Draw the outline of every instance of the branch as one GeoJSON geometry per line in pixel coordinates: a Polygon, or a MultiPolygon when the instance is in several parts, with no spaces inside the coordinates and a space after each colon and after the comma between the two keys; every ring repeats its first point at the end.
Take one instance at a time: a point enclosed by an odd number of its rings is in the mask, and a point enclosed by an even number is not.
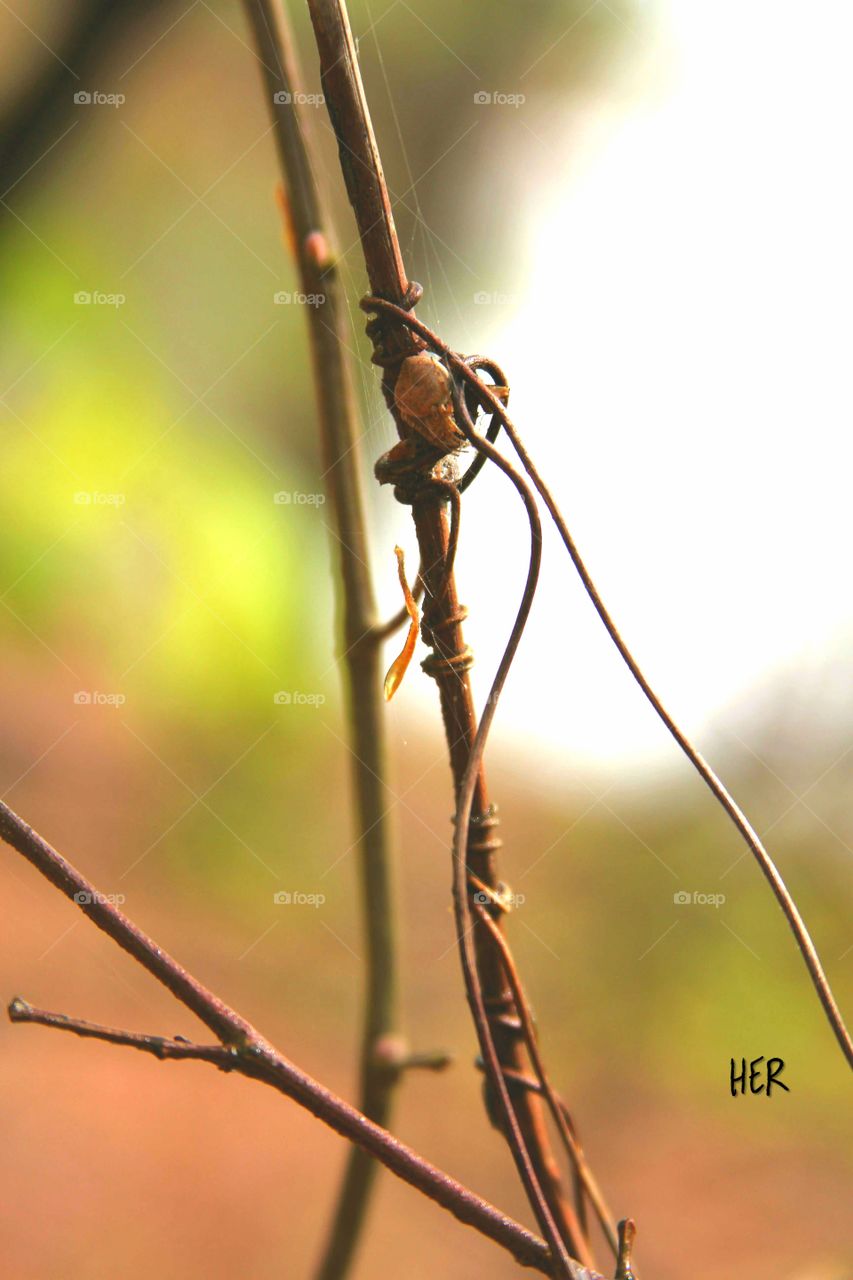
{"type": "MultiPolygon", "coordinates": [[[[449,560],[451,547],[445,509],[448,483],[436,483],[433,465],[446,450],[425,458],[419,472],[412,466],[405,481],[395,472],[395,497],[410,504],[419,546],[425,591],[423,639],[434,650],[423,666],[438,684],[457,802],[456,840],[464,845],[464,867],[492,890],[498,890],[496,820],[481,759],[468,771],[478,731],[468,672],[472,659],[462,634],[463,617],[449,560]],[[464,784],[472,788],[464,818],[460,812],[464,784]]],[[[571,1207],[551,1146],[541,1099],[529,1091],[510,1099],[502,1071],[523,1070],[525,1059],[521,1026],[499,953],[480,921],[473,919],[469,937],[460,930],[460,947],[497,1123],[506,1136],[539,1223],[559,1262],[559,1275],[571,1274],[567,1246],[587,1264],[592,1255],[571,1207]]],[[[329,115],[336,134],[344,180],[357,223],[372,293],[410,314],[421,295],[420,287],[408,281],[399,246],[387,187],[360,75],[344,0],[308,0],[320,58],[321,79],[329,115]]],[[[387,323],[381,315],[367,326],[374,345],[374,361],[383,367],[383,391],[402,442],[383,462],[417,442],[394,397],[402,360],[423,350],[425,343],[403,324],[387,323]]]]}
{"type": "MultiPolygon", "coordinates": [[[[386,1127],[392,1113],[392,1097],[403,1068],[390,1065],[382,1047],[403,1045],[398,1060],[407,1057],[399,1026],[398,972],[389,812],[386,795],[387,751],[380,660],[384,629],[377,624],[360,468],[360,426],[346,355],[345,306],[320,195],[314,179],[292,37],[281,6],[270,0],[243,0],[254,44],[284,185],[287,230],[294,249],[303,293],[324,299],[320,305],[305,308],[309,329],[319,429],[335,527],[340,577],[336,592],[343,631],[343,655],[357,820],[363,927],[366,940],[366,983],[360,1053],[360,1110],[386,1127]]],[[[345,1274],[358,1243],[377,1170],[377,1164],[356,1147],[350,1152],[320,1276],[328,1280],[345,1274]]]]}
{"type": "Polygon", "coordinates": [[[200,983],[131,921],[22,819],[0,800],[0,837],[20,853],[91,920],[160,982],[183,1004],[189,1009],[225,1044],[239,1045],[259,1041],[258,1034],[250,1024],[200,983]]]}
{"type": "Polygon", "coordinates": [[[8,1017],[14,1023],[29,1023],[71,1032],[83,1038],[91,1038],[118,1045],[135,1048],[163,1060],[197,1060],[209,1062],[226,1071],[235,1070],[238,1061],[237,1050],[232,1046],[195,1044],[180,1037],[168,1038],[110,1028],[59,1013],[37,1009],[20,997],[15,997],[8,1006],[8,1017]]]}
{"type": "MultiPolygon", "coordinates": [[[[221,1054],[209,1059],[233,1073],[260,1080],[290,1098],[389,1168],[394,1174],[511,1253],[519,1263],[553,1276],[552,1258],[546,1243],[425,1159],[304,1072],[273,1048],[254,1027],[196,980],[102,894],[15,813],[0,800],[0,835],[100,928],[172,992],[181,1003],[197,1015],[222,1041],[221,1054]]],[[[34,1010],[18,999],[9,1006],[12,1021],[38,1022],[117,1043],[132,1043],[137,1049],[145,1038],[34,1010]]],[[[175,1058],[194,1056],[180,1051],[166,1055],[175,1058]]],[[[189,1046],[203,1052],[207,1046],[189,1046]]]]}

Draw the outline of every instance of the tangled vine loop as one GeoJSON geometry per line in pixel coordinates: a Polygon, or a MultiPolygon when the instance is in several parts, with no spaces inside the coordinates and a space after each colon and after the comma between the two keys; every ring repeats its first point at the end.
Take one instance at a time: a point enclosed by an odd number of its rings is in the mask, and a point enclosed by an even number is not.
{"type": "MultiPolygon", "coordinates": [[[[524,1151],[515,1120],[512,1093],[534,1087],[543,1094],[551,1108],[578,1175],[620,1263],[620,1275],[630,1276],[630,1229],[617,1239],[610,1217],[581,1153],[568,1114],[540,1070],[529,1010],[520,987],[513,992],[523,1034],[538,1080],[525,1076],[510,1080],[498,1062],[489,1020],[502,1014],[486,1006],[476,973],[476,963],[469,935],[475,910],[484,923],[492,921],[491,913],[472,900],[471,885],[467,874],[464,829],[469,825],[475,773],[483,754],[496,703],[512,661],[532,602],[538,571],[538,521],[526,484],[494,446],[493,440],[502,425],[529,479],[545,504],[584,587],[611,640],[656,714],[740,833],[770,885],[797,942],[823,1009],[848,1063],[853,1065],[853,1042],[843,1020],[808,930],[770,855],[746,817],[707,761],[677,724],[647,680],[603,602],[562,515],[495,390],[480,379],[475,367],[414,316],[373,296],[364,303],[406,327],[439,357],[453,378],[455,419],[476,451],[481,466],[488,456],[511,479],[525,504],[532,529],[531,565],[521,606],[485,708],[458,799],[454,843],[454,898],[465,982],[483,1053],[482,1061],[497,1109],[530,1193],[529,1167],[524,1169],[524,1151]],[[476,434],[469,407],[472,403],[487,409],[492,415],[493,438],[488,440],[476,434]]],[[[507,953],[504,966],[509,982],[515,987],[512,961],[507,953]]],[[[531,1199],[538,1210],[540,1202],[534,1182],[531,1199]]],[[[501,946],[500,933],[494,931],[495,946],[501,946]]],[[[545,1231],[553,1246],[552,1230],[545,1231]]]]}
{"type": "MultiPolygon", "coordinates": [[[[358,303],[361,309],[371,314],[365,327],[367,335],[373,344],[372,362],[384,370],[394,370],[410,352],[402,346],[397,350],[389,349],[387,338],[391,332],[400,333],[401,327],[399,319],[390,315],[381,305],[387,300],[367,295],[358,303]]],[[[406,313],[411,313],[423,297],[423,288],[419,283],[412,281],[408,285],[399,309],[406,313]]],[[[418,350],[426,349],[427,343],[410,330],[403,329],[408,335],[412,344],[418,350]]]]}
{"type": "MultiPolygon", "coordinates": [[[[711,766],[671,715],[648,680],[616,625],[600,594],[551,491],[538,471],[505,407],[494,393],[440,337],[415,317],[382,299],[372,298],[371,303],[404,324],[444,361],[446,367],[481,396],[499,418],[525,471],[548,510],[584,588],[606,631],[628,669],[654,711],[736,828],[758,864],[774,895],[794,936],[827,1019],[848,1065],[853,1067],[853,1038],[847,1028],[806,925],[772,858],[747,817],[711,766]]],[[[464,396],[456,395],[460,411],[464,411],[464,396]]]]}
{"type": "MultiPolygon", "coordinates": [[[[471,853],[497,848],[497,815],[493,808],[478,816],[472,813],[475,779],[497,703],[529,614],[538,579],[541,550],[541,529],[536,505],[527,482],[493,445],[502,422],[492,403],[503,406],[497,395],[506,392],[502,370],[486,357],[454,357],[464,367],[472,382],[461,386],[451,366],[453,408],[456,423],[477,454],[461,481],[467,488],[488,458],[510,479],[524,502],[531,530],[530,567],[519,610],[474,741],[457,800],[453,846],[454,902],[463,974],[482,1053],[486,1103],[490,1116],[509,1142],[526,1189],[563,1274],[576,1274],[564,1247],[522,1135],[517,1112],[520,1096],[529,1091],[541,1092],[555,1118],[575,1178],[577,1214],[571,1233],[585,1232],[585,1195],[589,1198],[615,1255],[615,1228],[577,1142],[566,1108],[547,1080],[536,1043],[533,1018],[509,951],[494,920],[502,914],[501,905],[485,894],[467,863],[471,853]],[[487,926],[508,983],[502,992],[486,996],[479,977],[471,930],[478,919],[487,926]],[[498,1056],[493,1032],[498,1030],[524,1043],[534,1074],[504,1070],[498,1056]],[[473,420],[481,405],[492,417],[485,437],[477,435],[473,420]],[[478,378],[478,369],[494,379],[494,391],[478,378]]],[[[451,547],[455,554],[461,486],[436,476],[434,463],[411,466],[418,485],[432,483],[445,491],[452,504],[451,547]]],[[[393,322],[420,323],[403,311],[373,296],[361,302],[365,310],[379,310],[393,322]]],[[[430,674],[438,674],[443,665],[441,654],[432,654],[423,665],[430,674]]],[[[431,618],[424,637],[430,643],[439,629],[431,618]]],[[[469,666],[468,650],[461,651],[459,662],[469,666]]],[[[448,627],[461,619],[450,615],[443,623],[448,627]]],[[[388,334],[388,325],[372,332],[388,334]]]]}
{"type": "MultiPolygon", "coordinates": [[[[358,305],[371,316],[366,325],[366,332],[373,345],[372,361],[384,370],[387,378],[393,383],[402,361],[415,351],[423,351],[431,345],[401,319],[399,312],[410,315],[423,296],[423,287],[416,282],[410,282],[400,308],[380,297],[369,294],[362,298],[358,305]],[[408,343],[388,341],[392,334],[400,335],[401,331],[407,335],[408,343]]],[[[465,357],[458,355],[475,377],[476,383],[467,383],[464,389],[466,407],[473,422],[481,409],[490,419],[484,438],[491,444],[496,440],[501,427],[501,420],[491,404],[478,390],[477,382],[484,385],[506,405],[509,395],[509,387],[503,371],[497,362],[488,357],[476,354],[465,357]],[[485,375],[492,381],[483,384],[481,375],[485,375]]],[[[395,489],[396,500],[409,504],[422,493],[418,481],[429,477],[445,455],[440,449],[420,449],[405,468],[398,465],[398,482],[395,489]]],[[[457,493],[463,494],[474,481],[486,462],[486,455],[478,450],[464,473],[453,480],[457,493]]]]}

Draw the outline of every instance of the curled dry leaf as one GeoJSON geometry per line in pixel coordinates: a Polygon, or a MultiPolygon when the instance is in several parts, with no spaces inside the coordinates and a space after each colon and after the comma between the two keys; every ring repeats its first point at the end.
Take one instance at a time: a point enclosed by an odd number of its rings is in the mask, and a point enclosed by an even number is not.
{"type": "Polygon", "coordinates": [[[455,452],[465,445],[466,439],[454,420],[450,375],[443,365],[430,354],[424,352],[405,359],[401,365],[394,391],[396,406],[405,423],[422,436],[431,444],[449,452],[455,452]]]}
{"type": "Polygon", "coordinates": [[[398,575],[410,621],[409,629],[403,649],[388,670],[384,684],[384,696],[386,701],[390,701],[402,681],[415,649],[419,627],[419,610],[405,576],[404,550],[396,545],[395,550],[398,566],[398,575]]]}

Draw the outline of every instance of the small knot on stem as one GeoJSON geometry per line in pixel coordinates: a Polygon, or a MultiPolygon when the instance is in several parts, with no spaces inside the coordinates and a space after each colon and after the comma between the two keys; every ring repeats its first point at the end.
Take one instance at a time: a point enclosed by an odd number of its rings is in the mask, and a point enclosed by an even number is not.
{"type": "Polygon", "coordinates": [[[444,1050],[437,1050],[417,1052],[410,1051],[407,1040],[401,1035],[394,1033],[386,1033],[375,1041],[373,1049],[373,1063],[396,1078],[408,1070],[419,1069],[438,1071],[446,1069],[453,1061],[452,1055],[444,1050]]]}

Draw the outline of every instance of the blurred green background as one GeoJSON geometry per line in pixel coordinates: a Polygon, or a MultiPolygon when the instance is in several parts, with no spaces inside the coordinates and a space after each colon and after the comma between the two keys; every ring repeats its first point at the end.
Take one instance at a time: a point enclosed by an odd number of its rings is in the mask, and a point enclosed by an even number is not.
{"type": "MultiPolygon", "coordinates": [[[[307,1070],[351,1097],[363,955],[334,627],[332,546],[313,411],[303,310],[273,299],[298,287],[272,197],[277,175],[264,101],[239,4],[69,5],[12,1],[1,8],[4,138],[0,149],[2,325],[2,795],[134,918],[307,1070]],[[276,906],[278,889],[324,895],[321,908],[276,906]],[[124,96],[121,104],[73,102],[74,91],[124,96]],[[75,48],[75,23],[93,24],[75,48]]],[[[507,881],[522,896],[511,936],[536,1009],[547,1058],[615,1212],[636,1216],[646,1277],[842,1280],[853,1273],[848,1239],[850,1116],[844,1067],[774,901],[713,803],[674,754],[611,775],[499,722],[492,754],[493,790],[502,812],[507,881]],[[727,1088],[730,1057],[783,1056],[790,1094],[732,1101],[727,1088]],[[722,906],[677,905],[678,891],[726,895],[722,906]]],[[[317,1254],[345,1153],[341,1142],[301,1112],[248,1083],[3,1023],[0,1238],[10,1277],[306,1276],[317,1254]]],[[[540,197],[541,157],[525,185],[525,142],[507,112],[476,113],[470,67],[511,93],[524,64],[532,129],[557,143],[577,113],[637,109],[650,92],[637,67],[666,64],[666,14],[640,3],[386,4],[353,2],[352,19],[412,276],[429,287],[421,312],[474,350],[481,311],[471,303],[471,272],[516,294],[524,287],[529,216],[540,197]]],[[[406,1029],[416,1048],[449,1047],[457,1062],[444,1076],[413,1075],[400,1093],[397,1132],[506,1210],[527,1217],[508,1156],[483,1119],[449,907],[449,778],[430,687],[416,666],[388,713],[392,755],[389,797],[398,844],[406,1029]]],[[[843,1009],[853,1007],[849,790],[853,769],[848,717],[814,720],[809,698],[774,685],[737,710],[738,737],[721,729],[708,748],[768,841],[816,939],[843,1009]]],[[[97,1021],[195,1035],[187,1017],[8,850],[0,860],[2,992],[97,1021]]],[[[514,1263],[384,1176],[356,1276],[512,1276],[514,1263]]],[[[345,269],[364,422],[364,469],[392,442],[356,304],[366,286],[324,110],[307,111],[345,269]]],[[[377,579],[384,608],[398,606],[390,549],[406,514],[368,484],[377,579]]],[[[318,89],[306,11],[292,8],[308,90],[318,89]]],[[[501,518],[491,491],[471,509],[485,522],[501,518]]],[[[476,622],[477,582],[470,573],[464,595],[476,622]]]]}

